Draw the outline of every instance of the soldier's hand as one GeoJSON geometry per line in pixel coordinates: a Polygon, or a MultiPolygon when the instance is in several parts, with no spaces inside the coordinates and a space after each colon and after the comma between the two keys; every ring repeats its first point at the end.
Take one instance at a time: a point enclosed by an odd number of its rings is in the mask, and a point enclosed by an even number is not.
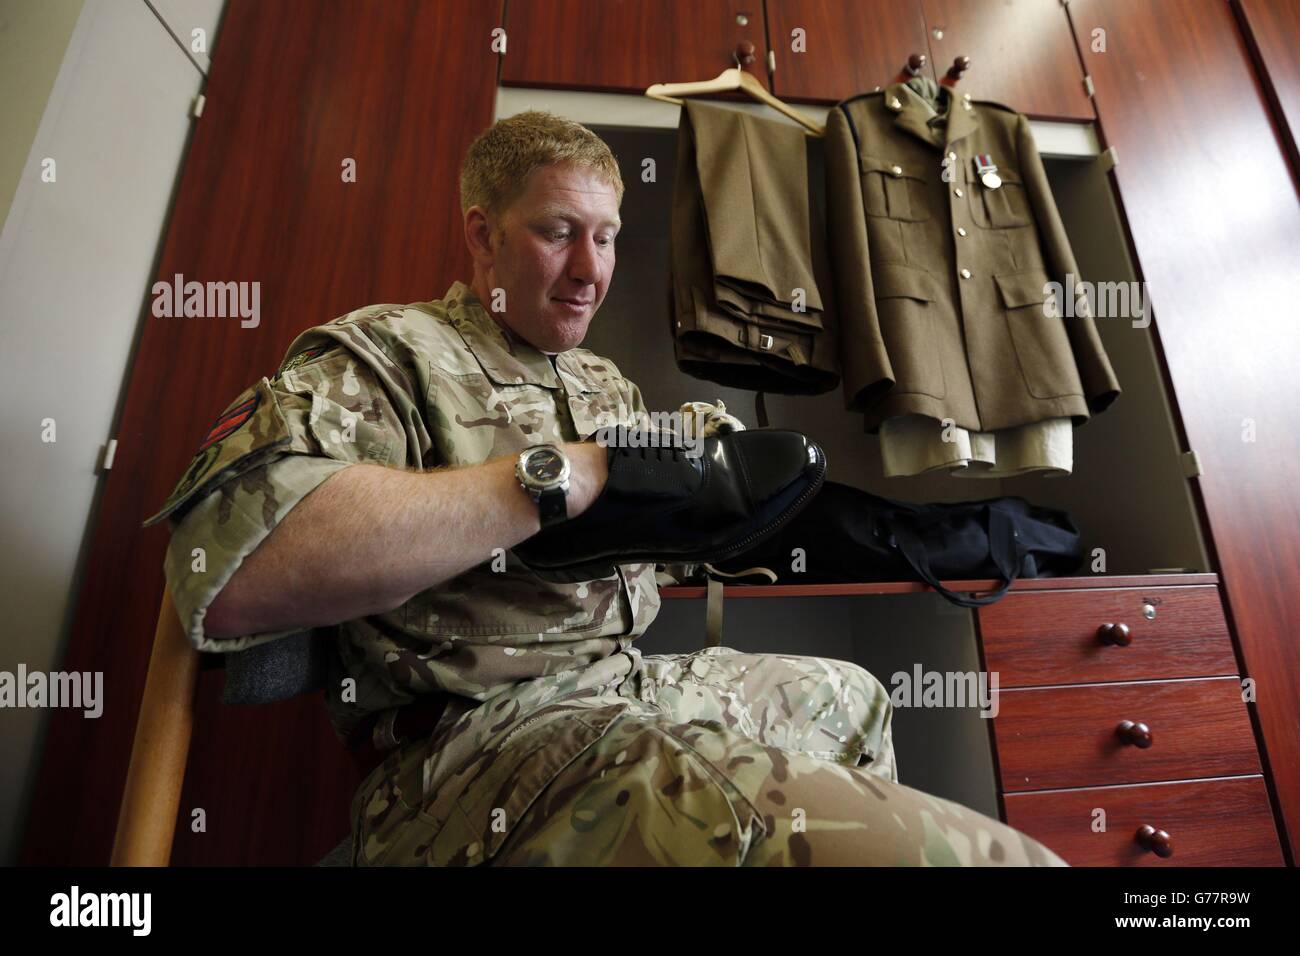
{"type": "Polygon", "coordinates": [[[575,517],[590,507],[603,490],[608,477],[608,450],[594,441],[566,443],[563,448],[570,461],[571,472],[569,493],[567,497],[569,518],[575,517]]]}

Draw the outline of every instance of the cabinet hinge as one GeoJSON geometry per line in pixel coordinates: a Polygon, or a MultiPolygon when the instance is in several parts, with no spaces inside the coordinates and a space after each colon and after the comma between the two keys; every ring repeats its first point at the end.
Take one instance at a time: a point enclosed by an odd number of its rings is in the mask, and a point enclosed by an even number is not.
{"type": "Polygon", "coordinates": [[[1183,453],[1181,457],[1184,475],[1188,478],[1200,477],[1204,474],[1199,456],[1195,451],[1190,450],[1183,453]]]}
{"type": "Polygon", "coordinates": [[[191,114],[192,118],[199,118],[202,114],[206,100],[204,94],[197,94],[192,103],[191,114]]]}
{"type": "Polygon", "coordinates": [[[1118,164],[1117,150],[1114,146],[1110,146],[1099,154],[1099,159],[1103,164],[1102,173],[1108,172],[1115,168],[1118,164]]]}
{"type": "Polygon", "coordinates": [[[1085,75],[1083,79],[1083,83],[1086,94],[1091,98],[1095,96],[1095,89],[1091,75],[1085,75]]]}
{"type": "Polygon", "coordinates": [[[769,75],[774,75],[776,68],[776,59],[774,50],[769,49],[767,55],[767,64],[769,72],[769,75]]]}
{"type": "Polygon", "coordinates": [[[107,471],[111,469],[115,456],[117,440],[112,438],[103,448],[102,461],[100,468],[101,471],[107,471]]]}

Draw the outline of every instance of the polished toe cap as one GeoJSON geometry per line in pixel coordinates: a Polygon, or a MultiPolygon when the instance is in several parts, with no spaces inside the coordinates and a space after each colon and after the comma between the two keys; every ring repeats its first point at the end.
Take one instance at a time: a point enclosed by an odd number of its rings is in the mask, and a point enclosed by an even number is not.
{"type": "Polygon", "coordinates": [[[807,477],[824,467],[824,454],[818,446],[801,433],[787,430],[761,429],[734,433],[726,437],[740,461],[753,501],[760,501],[773,497],[796,481],[807,477]]]}

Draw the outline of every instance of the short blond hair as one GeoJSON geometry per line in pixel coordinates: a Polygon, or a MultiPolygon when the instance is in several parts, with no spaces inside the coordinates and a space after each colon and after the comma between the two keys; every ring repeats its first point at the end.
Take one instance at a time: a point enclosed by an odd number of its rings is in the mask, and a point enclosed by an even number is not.
{"type": "Polygon", "coordinates": [[[617,162],[606,143],[585,126],[544,111],[525,112],[500,120],[479,135],[469,147],[462,166],[460,181],[462,215],[477,204],[495,216],[502,215],[525,190],[530,173],[539,168],[565,162],[593,170],[608,180],[615,190],[617,203],[621,205],[624,188],[617,162]]]}

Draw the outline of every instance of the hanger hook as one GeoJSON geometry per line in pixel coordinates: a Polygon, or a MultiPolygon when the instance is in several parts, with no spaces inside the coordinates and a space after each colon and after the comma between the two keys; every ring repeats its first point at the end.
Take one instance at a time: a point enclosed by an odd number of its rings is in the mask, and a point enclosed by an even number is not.
{"type": "Polygon", "coordinates": [[[737,51],[733,48],[733,60],[735,64],[735,68],[739,70],[744,70],[739,58],[737,51]]]}

